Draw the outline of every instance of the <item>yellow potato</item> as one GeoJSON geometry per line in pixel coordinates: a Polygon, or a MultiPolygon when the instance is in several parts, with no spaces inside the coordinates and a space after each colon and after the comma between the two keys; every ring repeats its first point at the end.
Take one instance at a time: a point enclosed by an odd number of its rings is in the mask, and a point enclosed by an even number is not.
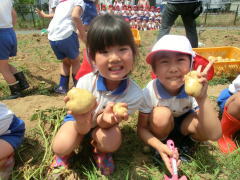
{"type": "Polygon", "coordinates": [[[113,108],[113,112],[118,115],[120,116],[124,116],[127,112],[128,114],[128,111],[126,107],[122,106],[122,104],[121,103],[118,103],[114,104],[113,108]]]}
{"type": "Polygon", "coordinates": [[[73,87],[67,94],[67,97],[69,97],[69,101],[66,104],[66,108],[71,111],[75,114],[83,114],[88,112],[94,107],[96,99],[92,94],[92,93],[87,90],[73,87]]]}
{"type": "Polygon", "coordinates": [[[193,71],[189,72],[189,73],[185,75],[185,91],[189,96],[198,97],[200,95],[202,87],[202,85],[199,81],[199,78],[197,76],[198,72],[196,71],[193,71]]]}

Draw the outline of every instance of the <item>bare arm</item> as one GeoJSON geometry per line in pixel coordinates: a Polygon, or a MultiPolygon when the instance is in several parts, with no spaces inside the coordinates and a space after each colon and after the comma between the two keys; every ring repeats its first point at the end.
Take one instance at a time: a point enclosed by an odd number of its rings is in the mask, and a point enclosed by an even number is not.
{"type": "Polygon", "coordinates": [[[82,23],[81,19],[80,18],[83,12],[82,8],[79,6],[75,6],[72,12],[72,19],[76,27],[79,32],[80,39],[86,44],[86,34],[84,26],[82,23]]]}
{"type": "Polygon", "coordinates": [[[171,169],[170,161],[168,156],[172,156],[173,154],[167,146],[161,142],[158,138],[154,136],[154,134],[150,131],[148,121],[149,123],[150,114],[147,114],[139,112],[137,130],[137,132],[140,138],[147,144],[151,146],[158,151],[162,158],[167,168],[171,173],[172,171],[172,167],[171,169]]]}
{"type": "Polygon", "coordinates": [[[17,14],[15,10],[16,9],[12,9],[12,22],[13,26],[15,26],[17,21],[17,14]]]}
{"type": "Polygon", "coordinates": [[[198,125],[201,130],[202,131],[197,133],[201,133],[201,136],[204,137],[209,140],[216,140],[220,137],[222,133],[221,128],[221,124],[219,119],[218,118],[217,112],[214,108],[213,104],[212,104],[207,96],[208,82],[207,84],[206,74],[207,76],[206,72],[202,72],[199,77],[200,79],[200,81],[203,85],[203,89],[202,87],[201,93],[196,99],[199,106],[198,119],[199,117],[199,123],[198,125]]]}
{"type": "Polygon", "coordinates": [[[45,18],[49,18],[49,19],[53,18],[55,10],[55,8],[51,9],[53,10],[53,13],[48,14],[43,11],[44,10],[40,10],[37,8],[35,9],[36,15],[37,13],[40,17],[45,18]]]}

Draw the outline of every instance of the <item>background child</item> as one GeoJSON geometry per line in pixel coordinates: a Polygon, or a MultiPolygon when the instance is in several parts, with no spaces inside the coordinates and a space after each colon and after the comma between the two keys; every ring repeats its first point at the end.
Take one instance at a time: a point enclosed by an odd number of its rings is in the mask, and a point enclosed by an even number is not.
{"type": "Polygon", "coordinates": [[[1,0],[0,3],[0,71],[7,83],[8,83],[11,93],[10,99],[13,99],[18,97],[21,96],[21,91],[27,89],[29,86],[23,73],[24,72],[17,72],[17,70],[13,65],[9,64],[9,57],[16,56],[17,52],[17,41],[15,32],[13,28],[13,26],[16,22],[16,20],[17,16],[15,11],[13,8],[13,1],[11,0],[1,0]]]}
{"type": "Polygon", "coordinates": [[[61,0],[57,6],[52,20],[51,21],[48,28],[48,38],[50,42],[51,47],[56,55],[57,59],[62,60],[60,67],[60,80],[59,85],[55,88],[55,92],[62,94],[64,94],[68,91],[69,85],[69,79],[70,71],[72,71],[72,76],[75,85],[76,83],[75,76],[80,66],[79,45],[78,36],[76,32],[76,28],[79,32],[79,36],[85,43],[86,39],[85,30],[80,18],[85,7],[83,0],[69,0],[67,1],[61,0]]]}
{"type": "Polygon", "coordinates": [[[133,36],[129,24],[120,17],[108,14],[105,14],[96,18],[90,26],[87,36],[87,48],[90,61],[95,71],[80,78],[76,87],[89,90],[96,97],[97,107],[93,110],[83,115],[71,114],[67,115],[64,120],[65,123],[62,125],[53,141],[53,150],[56,155],[53,167],[63,166],[67,167],[68,162],[68,158],[75,148],[79,145],[86,134],[91,130],[92,140],[92,144],[94,147],[94,159],[98,167],[104,175],[108,175],[112,173],[114,169],[114,166],[111,153],[115,152],[121,144],[122,138],[121,132],[119,126],[120,121],[129,119],[127,113],[121,116],[113,113],[113,106],[115,102],[121,102],[123,107],[124,106],[128,108],[129,115],[139,108],[142,98],[142,91],[128,76],[133,69],[134,61],[136,54],[136,49],[133,36]]]}
{"type": "Polygon", "coordinates": [[[173,156],[173,154],[163,142],[165,140],[169,138],[174,140],[177,148],[185,143],[187,136],[199,141],[212,140],[217,140],[221,135],[221,127],[220,122],[217,117],[217,113],[207,96],[207,88],[208,86],[205,72],[199,73],[198,77],[203,86],[201,93],[198,97],[194,98],[187,95],[184,90],[184,75],[188,73],[191,69],[192,64],[192,60],[195,55],[187,38],[183,36],[171,35],[166,35],[159,40],[154,46],[152,50],[148,55],[146,59],[147,63],[151,65],[153,70],[157,77],[157,79],[150,81],[144,90],[145,103],[141,108],[139,115],[138,128],[138,133],[141,139],[147,144],[153,147],[160,155],[169,171],[172,172],[169,159],[169,156],[173,156]]]}
{"type": "Polygon", "coordinates": [[[221,138],[218,141],[219,146],[221,151],[224,153],[229,153],[237,149],[237,147],[235,143],[232,139],[236,132],[240,130],[240,75],[238,75],[236,79],[230,84],[228,88],[224,89],[220,94],[217,100],[218,106],[220,107],[220,111],[222,114],[222,118],[221,122],[223,134],[221,138]]]}
{"type": "Polygon", "coordinates": [[[25,125],[23,121],[15,116],[13,112],[7,108],[4,104],[0,103],[0,155],[0,179],[6,180],[10,176],[12,169],[14,165],[14,152],[17,147],[19,147],[23,140],[24,136],[25,129],[25,125]]]}

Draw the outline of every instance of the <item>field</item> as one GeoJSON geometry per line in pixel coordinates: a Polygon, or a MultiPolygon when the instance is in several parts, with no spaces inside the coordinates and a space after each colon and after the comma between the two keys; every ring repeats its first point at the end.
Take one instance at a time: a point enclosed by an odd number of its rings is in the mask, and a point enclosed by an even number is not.
{"type": "MultiPolygon", "coordinates": [[[[9,93],[6,83],[0,75],[0,93],[1,101],[7,105],[21,118],[26,122],[26,132],[24,142],[16,153],[16,164],[12,179],[53,179],[49,170],[53,155],[51,149],[51,141],[60,125],[63,118],[66,113],[64,108],[63,95],[56,95],[53,91],[53,87],[58,83],[59,73],[59,61],[56,60],[47,40],[47,36],[38,34],[18,34],[18,55],[11,60],[11,63],[19,69],[24,71],[31,86],[31,88],[25,92],[25,97],[20,98],[13,100],[3,100],[9,93]]],[[[54,172],[60,174],[59,179],[119,179],[148,180],[162,179],[166,171],[162,163],[154,163],[153,153],[143,153],[143,144],[137,136],[136,129],[137,114],[130,117],[128,121],[121,124],[123,136],[123,143],[120,149],[114,154],[114,158],[116,165],[116,171],[112,176],[108,177],[101,176],[92,163],[90,148],[87,140],[71,159],[72,162],[69,170],[54,172]]],[[[190,179],[214,179],[235,180],[240,179],[240,173],[239,169],[240,161],[239,148],[238,151],[228,155],[224,155],[219,151],[216,143],[212,142],[207,142],[201,144],[189,163],[182,163],[180,169],[182,174],[185,174],[190,179]]],[[[150,69],[145,62],[145,56],[150,50],[155,40],[157,33],[156,31],[146,31],[141,33],[141,45],[139,48],[139,56],[131,77],[143,88],[150,79],[150,69]]],[[[240,31],[228,29],[201,29],[199,32],[199,41],[207,47],[224,46],[226,45],[240,47],[240,31]]],[[[214,78],[210,83],[208,95],[211,99],[213,104],[217,107],[215,101],[220,91],[228,86],[234,75],[228,76],[224,75],[214,78]]],[[[174,28],[171,34],[184,34],[184,30],[174,28]]],[[[85,46],[81,46],[81,51],[84,47],[85,46]]]]}

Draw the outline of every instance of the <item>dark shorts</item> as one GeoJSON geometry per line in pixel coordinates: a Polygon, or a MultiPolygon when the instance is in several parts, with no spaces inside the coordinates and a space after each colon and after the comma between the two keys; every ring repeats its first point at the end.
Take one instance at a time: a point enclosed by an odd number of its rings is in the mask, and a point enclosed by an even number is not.
{"type": "Polygon", "coordinates": [[[184,119],[190,114],[194,112],[195,111],[192,110],[188,111],[188,112],[184,114],[179,117],[174,118],[174,127],[173,129],[167,138],[168,139],[172,139],[175,143],[176,145],[181,144],[183,143],[181,142],[189,136],[186,136],[181,133],[181,126],[184,119]]]}
{"type": "Polygon", "coordinates": [[[9,143],[14,149],[18,148],[21,144],[23,140],[25,131],[25,126],[24,121],[20,119],[15,116],[14,115],[13,120],[8,130],[9,132],[8,134],[2,135],[0,136],[0,140],[1,139],[9,143]]]}
{"type": "Polygon", "coordinates": [[[63,40],[55,41],[49,41],[52,49],[53,50],[55,55],[56,55],[57,59],[62,60],[65,58],[67,58],[74,59],[78,57],[79,53],[79,42],[77,34],[74,31],[71,36],[63,40]]]}
{"type": "Polygon", "coordinates": [[[17,52],[17,40],[15,32],[13,29],[14,28],[4,28],[0,29],[0,60],[7,60],[10,58],[8,57],[16,56],[17,52]]]}
{"type": "Polygon", "coordinates": [[[90,24],[93,19],[97,16],[97,10],[95,5],[94,2],[86,0],[84,0],[85,5],[85,9],[83,14],[81,18],[82,18],[82,20],[83,24],[88,25],[90,24]]]}

